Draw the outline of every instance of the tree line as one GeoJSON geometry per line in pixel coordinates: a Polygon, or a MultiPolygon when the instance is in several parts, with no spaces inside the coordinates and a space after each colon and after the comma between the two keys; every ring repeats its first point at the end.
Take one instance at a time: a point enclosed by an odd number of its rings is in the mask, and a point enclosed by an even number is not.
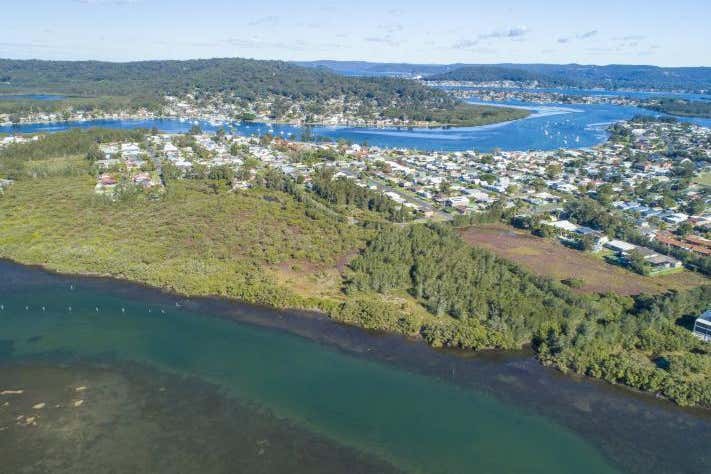
{"type": "MultiPolygon", "coordinates": [[[[411,225],[404,229],[383,228],[369,244],[363,253],[352,262],[347,288],[351,295],[407,291],[435,317],[435,322],[424,323],[419,329],[420,335],[431,345],[467,348],[516,348],[529,344],[535,349],[541,361],[565,371],[569,370],[648,391],[658,392],[680,404],[711,407],[711,354],[708,347],[691,335],[688,323],[711,304],[711,286],[657,296],[577,295],[559,283],[530,274],[484,250],[467,246],[449,226],[431,225],[411,225]]],[[[362,317],[373,318],[361,307],[362,317]]]]}

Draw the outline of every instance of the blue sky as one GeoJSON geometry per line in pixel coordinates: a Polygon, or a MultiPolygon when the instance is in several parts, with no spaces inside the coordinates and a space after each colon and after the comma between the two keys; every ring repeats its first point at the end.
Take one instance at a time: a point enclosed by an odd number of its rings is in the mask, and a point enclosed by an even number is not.
{"type": "Polygon", "coordinates": [[[131,60],[224,57],[245,57],[292,60],[330,59],[435,63],[467,62],[472,63],[531,62],[605,64],[653,64],[671,66],[711,65],[711,0],[623,0],[569,1],[475,0],[399,0],[311,1],[262,0],[249,2],[220,0],[3,0],[0,9],[0,57],[13,58],[131,60]]]}

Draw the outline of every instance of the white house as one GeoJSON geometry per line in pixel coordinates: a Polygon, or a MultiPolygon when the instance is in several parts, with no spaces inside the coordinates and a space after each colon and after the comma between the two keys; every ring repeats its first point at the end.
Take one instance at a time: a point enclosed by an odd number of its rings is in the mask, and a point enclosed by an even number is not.
{"type": "Polygon", "coordinates": [[[695,336],[706,342],[711,342],[711,310],[708,310],[696,319],[693,332],[695,336]]]}

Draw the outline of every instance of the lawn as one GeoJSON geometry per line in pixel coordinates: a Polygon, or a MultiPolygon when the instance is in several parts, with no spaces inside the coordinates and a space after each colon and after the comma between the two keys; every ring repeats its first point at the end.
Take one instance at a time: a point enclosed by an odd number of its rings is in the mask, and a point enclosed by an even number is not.
{"type": "Polygon", "coordinates": [[[615,265],[608,264],[599,256],[568,248],[554,240],[536,237],[527,232],[500,224],[473,226],[461,232],[463,239],[470,244],[490,250],[501,257],[510,260],[539,275],[546,276],[556,280],[575,278],[583,280],[584,284],[578,291],[585,293],[602,293],[611,292],[626,295],[633,295],[643,293],[659,293],[669,289],[687,289],[709,283],[709,279],[697,273],[684,270],[679,272],[651,277],[642,276],[615,265]]]}

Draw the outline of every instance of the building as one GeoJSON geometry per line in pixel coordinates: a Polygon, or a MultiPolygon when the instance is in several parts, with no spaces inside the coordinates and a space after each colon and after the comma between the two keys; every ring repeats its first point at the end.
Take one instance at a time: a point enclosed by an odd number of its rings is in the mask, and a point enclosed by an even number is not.
{"type": "Polygon", "coordinates": [[[620,254],[626,254],[637,248],[637,246],[633,244],[624,241],[616,240],[611,240],[605,244],[605,248],[606,247],[620,254]]]}
{"type": "Polygon", "coordinates": [[[706,342],[711,342],[711,310],[708,310],[696,319],[694,327],[693,334],[702,340],[706,342]]]}

